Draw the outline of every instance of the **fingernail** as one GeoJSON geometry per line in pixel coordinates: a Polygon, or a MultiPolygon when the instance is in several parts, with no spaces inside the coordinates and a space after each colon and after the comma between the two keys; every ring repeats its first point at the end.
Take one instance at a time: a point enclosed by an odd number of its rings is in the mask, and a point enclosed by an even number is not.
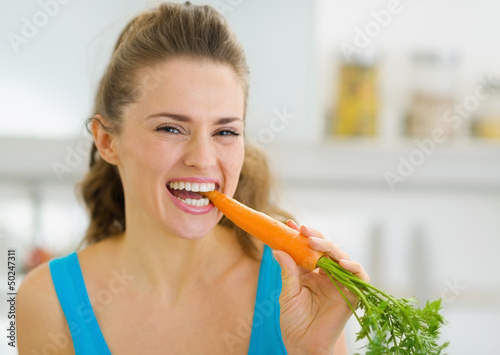
{"type": "Polygon", "coordinates": [[[345,259],[339,259],[339,262],[344,264],[349,265],[350,263],[351,262],[345,259]]]}
{"type": "Polygon", "coordinates": [[[324,241],[325,240],[317,237],[310,237],[308,238],[314,242],[319,243],[323,243],[324,241]]]}

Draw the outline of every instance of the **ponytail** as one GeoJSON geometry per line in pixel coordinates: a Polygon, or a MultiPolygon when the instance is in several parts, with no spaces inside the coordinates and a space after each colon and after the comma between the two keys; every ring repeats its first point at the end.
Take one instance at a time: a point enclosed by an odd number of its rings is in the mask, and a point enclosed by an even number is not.
{"type": "Polygon", "coordinates": [[[95,143],[92,145],[90,159],[90,169],[80,186],[81,195],[87,207],[90,219],[90,223],[85,236],[80,246],[85,243],[89,245],[95,243],[108,237],[122,233],[125,229],[125,215],[124,194],[121,179],[117,167],[108,163],[98,155],[95,143]]]}

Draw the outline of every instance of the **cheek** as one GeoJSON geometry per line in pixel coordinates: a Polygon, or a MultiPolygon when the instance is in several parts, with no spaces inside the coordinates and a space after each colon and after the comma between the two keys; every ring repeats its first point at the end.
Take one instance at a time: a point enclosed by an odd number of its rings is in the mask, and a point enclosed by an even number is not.
{"type": "Polygon", "coordinates": [[[127,175],[133,175],[135,176],[134,180],[140,181],[152,173],[156,176],[169,162],[165,162],[165,157],[168,156],[161,144],[153,144],[139,134],[132,137],[123,137],[129,139],[120,147],[121,163],[122,167],[127,175]],[[163,164],[158,163],[163,161],[163,164]]]}
{"type": "Polygon", "coordinates": [[[226,160],[225,169],[229,175],[238,179],[243,165],[244,159],[244,155],[245,155],[243,146],[239,147],[235,147],[228,150],[228,156],[226,160]]]}

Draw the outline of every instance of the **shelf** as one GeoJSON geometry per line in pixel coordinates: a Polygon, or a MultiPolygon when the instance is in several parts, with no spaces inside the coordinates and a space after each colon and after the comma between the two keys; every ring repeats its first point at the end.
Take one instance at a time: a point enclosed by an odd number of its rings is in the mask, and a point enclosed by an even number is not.
{"type": "Polygon", "coordinates": [[[86,170],[88,163],[88,153],[90,145],[88,140],[49,140],[26,138],[0,138],[0,181],[4,182],[27,183],[74,183],[79,180],[86,170]]]}
{"type": "Polygon", "coordinates": [[[474,141],[436,145],[433,151],[429,145],[427,154],[412,140],[405,140],[392,145],[383,145],[373,141],[363,139],[328,142],[311,145],[281,144],[267,148],[274,169],[279,176],[293,186],[309,186],[318,188],[352,186],[386,189],[390,192],[390,187],[387,181],[389,175],[398,176],[405,181],[395,185],[399,189],[454,189],[490,191],[500,192],[500,144],[490,142],[474,141]]]}

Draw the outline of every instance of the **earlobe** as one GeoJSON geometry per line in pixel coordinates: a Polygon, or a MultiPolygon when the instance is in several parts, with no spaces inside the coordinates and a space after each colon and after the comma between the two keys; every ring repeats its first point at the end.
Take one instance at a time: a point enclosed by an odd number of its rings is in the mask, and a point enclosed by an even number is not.
{"type": "Polygon", "coordinates": [[[110,164],[114,165],[118,165],[118,156],[116,150],[116,137],[111,131],[108,124],[106,119],[102,116],[97,114],[92,119],[91,123],[91,127],[92,133],[96,147],[100,155],[104,160],[110,164]]]}

